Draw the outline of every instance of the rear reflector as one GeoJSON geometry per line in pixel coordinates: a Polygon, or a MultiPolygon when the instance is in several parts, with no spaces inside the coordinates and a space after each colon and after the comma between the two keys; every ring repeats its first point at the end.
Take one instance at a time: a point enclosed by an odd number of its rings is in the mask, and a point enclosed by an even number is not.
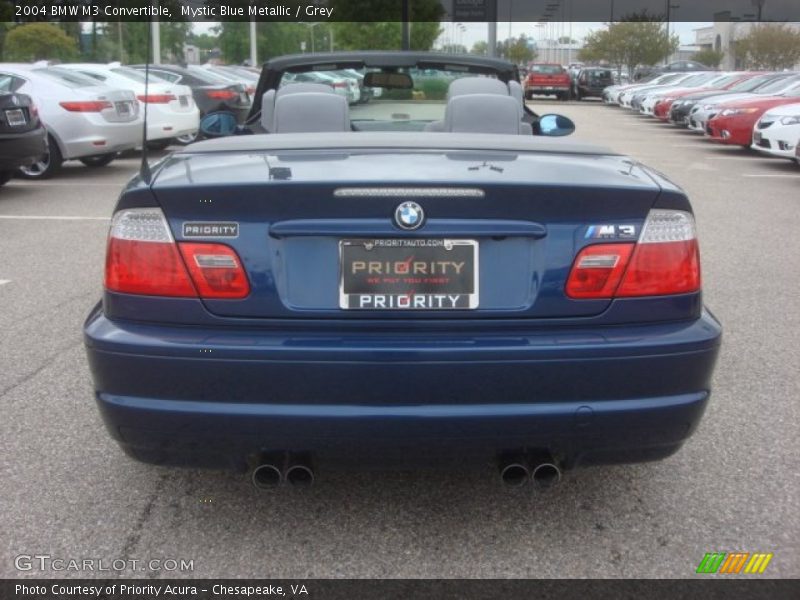
{"type": "Polygon", "coordinates": [[[701,288],[699,253],[693,216],[689,212],[659,209],[650,211],[637,243],[598,244],[585,247],[576,258],[566,285],[566,295],[572,298],[595,298],[632,297],[677,294],[695,292],[701,288]]]}
{"type": "Polygon", "coordinates": [[[174,297],[227,298],[242,298],[249,294],[249,282],[234,249],[218,244],[190,243],[176,244],[162,211],[156,207],[121,210],[113,216],[106,255],[105,288],[110,291],[132,294],[174,297]]]}
{"type": "Polygon", "coordinates": [[[234,91],[230,90],[209,90],[205,93],[210,99],[221,100],[230,100],[238,97],[238,93],[234,91]]]}
{"type": "Polygon", "coordinates": [[[59,103],[61,107],[71,112],[100,112],[103,110],[113,108],[112,102],[104,101],[67,101],[59,103]]]}
{"type": "Polygon", "coordinates": [[[620,283],[634,246],[631,242],[623,244],[598,244],[585,247],[578,256],[570,273],[566,289],[567,295],[572,298],[588,299],[593,298],[611,298],[620,283]]]}
{"type": "Polygon", "coordinates": [[[147,95],[137,95],[137,99],[143,103],[160,104],[166,104],[172,101],[178,100],[175,95],[169,94],[151,94],[147,95]]]}
{"type": "Polygon", "coordinates": [[[244,298],[250,293],[249,284],[243,268],[234,250],[222,244],[181,242],[179,247],[189,271],[201,297],[211,299],[225,299],[244,298]]]}

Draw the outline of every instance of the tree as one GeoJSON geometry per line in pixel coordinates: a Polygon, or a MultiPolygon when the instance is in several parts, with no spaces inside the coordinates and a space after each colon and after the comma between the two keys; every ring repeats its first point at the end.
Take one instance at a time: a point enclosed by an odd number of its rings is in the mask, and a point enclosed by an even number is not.
{"type": "MultiPolygon", "coordinates": [[[[396,0],[330,0],[330,6],[334,8],[338,21],[333,24],[336,48],[344,50],[399,50],[402,45],[401,3],[396,0]],[[364,15],[378,15],[394,20],[388,21],[363,22],[364,15]]],[[[439,22],[445,14],[440,0],[408,0],[409,14],[413,22],[409,23],[410,31],[410,49],[415,50],[430,50],[441,32],[439,22]]]]}
{"type": "Polygon", "coordinates": [[[782,24],[764,24],[753,28],[748,36],[736,42],[736,53],[743,58],[749,68],[776,70],[791,68],[800,61],[800,32],[788,25],[782,24]]]}
{"type": "Polygon", "coordinates": [[[535,51],[529,44],[528,37],[522,34],[517,38],[510,38],[498,44],[498,50],[500,54],[510,61],[516,64],[526,64],[534,59],[536,55],[535,51]]]}
{"type": "Polygon", "coordinates": [[[488,55],[488,43],[484,40],[480,40],[475,43],[469,53],[482,56],[488,55]]]}
{"type": "Polygon", "coordinates": [[[723,51],[709,48],[698,51],[692,55],[692,60],[693,60],[709,67],[715,68],[718,67],[724,58],[725,54],[723,51]]]}
{"type": "Polygon", "coordinates": [[[630,76],[637,66],[656,64],[676,51],[679,45],[679,36],[671,35],[668,40],[663,23],[656,21],[627,21],[608,24],[606,29],[592,32],[585,38],[584,47],[578,54],[579,60],[589,62],[604,60],[612,64],[627,66],[630,76]]]}
{"type": "Polygon", "coordinates": [[[52,59],[66,61],[75,59],[78,55],[78,43],[55,24],[39,22],[20,25],[9,31],[5,38],[3,58],[8,61],[30,62],[39,60],[52,59]]]}

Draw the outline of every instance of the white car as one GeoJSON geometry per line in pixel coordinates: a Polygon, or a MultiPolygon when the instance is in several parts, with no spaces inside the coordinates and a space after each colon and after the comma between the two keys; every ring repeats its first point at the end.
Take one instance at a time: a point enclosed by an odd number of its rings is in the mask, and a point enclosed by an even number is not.
{"type": "Polygon", "coordinates": [[[58,171],[64,161],[76,159],[91,167],[105,166],[114,160],[119,152],[132,149],[142,144],[142,121],[137,100],[133,91],[102,85],[97,81],[79,73],[61,67],[0,63],[0,75],[14,78],[12,90],[32,96],[39,110],[40,116],[48,131],[49,153],[31,166],[19,168],[23,177],[40,179],[50,177],[58,171]]]}
{"type": "Polygon", "coordinates": [[[102,64],[79,63],[81,64],[63,64],[58,67],[81,73],[109,86],[130,89],[135,93],[140,105],[140,113],[144,113],[144,103],[148,103],[147,112],[147,139],[150,146],[165,147],[176,137],[196,134],[198,130],[200,114],[193,98],[191,89],[187,86],[168,82],[154,75],[150,76],[145,94],[145,74],[132,68],[122,66],[118,63],[102,64]]]}
{"type": "Polygon", "coordinates": [[[761,87],[753,92],[734,94],[725,94],[718,96],[713,96],[705,98],[692,109],[689,116],[689,129],[699,133],[706,133],[707,122],[717,114],[724,103],[750,98],[755,99],[761,96],[779,95],[795,86],[800,80],[800,75],[793,75],[779,79],[761,87]]]}
{"type": "Polygon", "coordinates": [[[660,75],[646,82],[632,84],[621,86],[611,94],[611,103],[619,105],[623,107],[630,108],[630,101],[633,95],[646,88],[654,88],[673,83],[685,78],[690,74],[682,73],[669,73],[660,75]]]}
{"type": "Polygon", "coordinates": [[[773,108],[764,113],[754,127],[752,149],[772,156],[794,160],[796,156],[796,148],[800,139],[800,103],[783,105],[773,108]]]}

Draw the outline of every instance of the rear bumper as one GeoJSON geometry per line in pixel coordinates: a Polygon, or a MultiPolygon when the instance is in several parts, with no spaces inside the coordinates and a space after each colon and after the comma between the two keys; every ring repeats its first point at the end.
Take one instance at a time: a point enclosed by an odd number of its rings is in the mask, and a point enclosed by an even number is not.
{"type": "Polygon", "coordinates": [[[18,134],[0,134],[0,170],[4,171],[16,169],[18,167],[31,164],[47,152],[46,131],[42,126],[31,131],[18,134]]]}
{"type": "Polygon", "coordinates": [[[318,462],[390,465],[447,462],[468,457],[490,461],[501,452],[547,448],[569,468],[579,464],[652,460],[672,454],[692,434],[704,412],[721,335],[719,324],[707,313],[694,322],[619,328],[474,334],[325,334],[172,328],[111,322],[97,309],[85,323],[85,341],[100,410],[110,434],[135,458],[156,463],[245,468],[250,457],[264,450],[310,451],[318,462]]]}

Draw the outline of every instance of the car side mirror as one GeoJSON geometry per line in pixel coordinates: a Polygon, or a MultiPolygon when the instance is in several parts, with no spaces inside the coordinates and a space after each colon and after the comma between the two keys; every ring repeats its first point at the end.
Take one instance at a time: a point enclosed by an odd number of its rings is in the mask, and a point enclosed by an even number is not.
{"type": "Polygon", "coordinates": [[[566,136],[572,134],[576,128],[574,122],[570,119],[564,116],[556,114],[547,114],[539,117],[538,126],[540,135],[554,137],[566,136]]]}
{"type": "Polygon", "coordinates": [[[236,133],[238,125],[235,115],[232,113],[224,111],[218,111],[206,114],[200,121],[199,128],[203,135],[210,138],[230,136],[236,133]]]}

